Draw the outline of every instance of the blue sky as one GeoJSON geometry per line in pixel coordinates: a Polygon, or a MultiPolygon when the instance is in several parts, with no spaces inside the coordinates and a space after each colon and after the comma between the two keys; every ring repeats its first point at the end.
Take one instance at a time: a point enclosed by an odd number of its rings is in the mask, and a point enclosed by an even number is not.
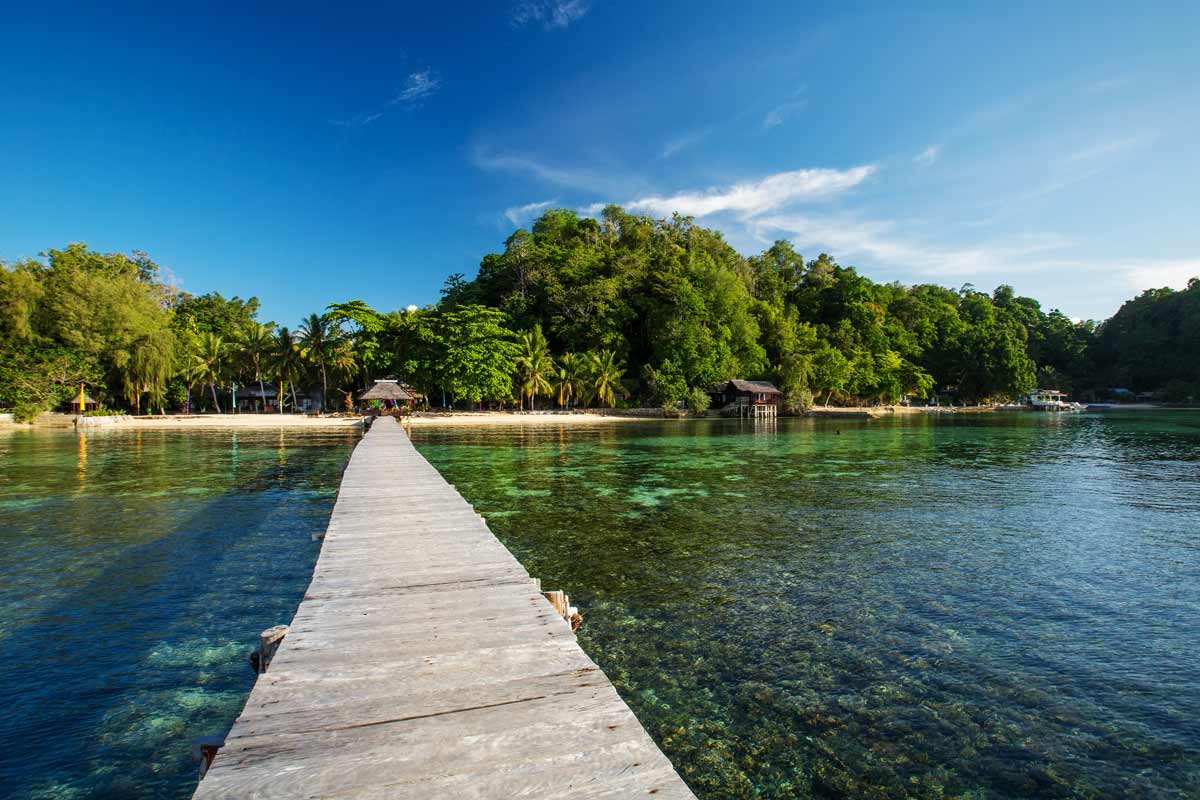
{"type": "Polygon", "coordinates": [[[1128,4],[692,2],[617,3],[606,0],[531,0],[476,4],[247,4],[41,5],[3,12],[0,41],[0,258],[11,260],[80,239],[102,250],[146,249],[189,291],[260,296],[264,317],[287,325],[333,301],[361,298],[383,310],[431,302],[448,273],[473,275],[482,256],[549,204],[588,211],[610,201],[650,214],[691,213],[748,255],[787,237],[810,259],[824,250],[875,279],[992,287],[1003,282],[1075,317],[1105,318],[1136,292],[1200,276],[1200,79],[1200,4],[1128,4]]]}

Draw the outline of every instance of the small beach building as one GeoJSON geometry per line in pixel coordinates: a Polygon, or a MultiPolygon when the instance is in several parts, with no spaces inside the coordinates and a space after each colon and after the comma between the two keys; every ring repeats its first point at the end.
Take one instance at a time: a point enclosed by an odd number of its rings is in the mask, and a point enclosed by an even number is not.
{"type": "Polygon", "coordinates": [[[80,406],[80,399],[78,393],[70,399],[69,404],[70,413],[75,414],[79,414],[85,411],[90,411],[95,410],[100,406],[95,400],[85,393],[83,396],[83,408],[81,412],[80,406]]]}
{"type": "Polygon", "coordinates": [[[395,379],[381,379],[375,381],[372,387],[360,395],[359,399],[374,406],[389,409],[393,409],[403,407],[412,408],[415,399],[413,393],[395,379]]]}
{"type": "Polygon", "coordinates": [[[278,388],[275,384],[267,383],[261,387],[256,383],[238,389],[237,395],[238,411],[243,412],[278,412],[278,388]]]}
{"type": "Polygon", "coordinates": [[[757,407],[768,407],[776,410],[782,405],[783,399],[782,392],[770,382],[734,379],[725,384],[711,388],[709,393],[715,407],[722,408],[731,405],[744,406],[748,412],[757,407]]]}

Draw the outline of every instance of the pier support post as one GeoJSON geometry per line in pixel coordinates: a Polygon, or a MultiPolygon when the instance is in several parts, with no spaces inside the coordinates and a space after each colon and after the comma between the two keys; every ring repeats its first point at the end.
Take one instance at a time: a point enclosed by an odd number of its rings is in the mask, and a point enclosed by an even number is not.
{"type": "Polygon", "coordinates": [[[572,631],[577,631],[582,624],[582,616],[576,607],[570,605],[570,598],[566,593],[560,590],[541,593],[549,601],[557,613],[569,624],[572,631]]]}
{"type": "Polygon", "coordinates": [[[251,653],[250,660],[257,674],[262,674],[266,672],[278,648],[290,628],[286,625],[278,625],[267,629],[260,634],[260,640],[258,649],[251,653]]]}
{"type": "Polygon", "coordinates": [[[199,736],[193,743],[192,750],[193,759],[199,762],[199,778],[203,778],[220,748],[225,745],[225,737],[220,735],[199,736]]]}

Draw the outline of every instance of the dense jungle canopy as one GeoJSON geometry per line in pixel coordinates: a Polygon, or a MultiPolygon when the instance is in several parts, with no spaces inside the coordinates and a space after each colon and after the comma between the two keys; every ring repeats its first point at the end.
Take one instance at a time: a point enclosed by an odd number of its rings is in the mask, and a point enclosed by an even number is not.
{"type": "Polygon", "coordinates": [[[228,410],[225,389],[273,383],[295,407],[297,386],[321,390],[326,406],[339,408],[374,377],[395,376],[427,394],[433,404],[519,403],[528,407],[582,404],[705,405],[704,389],[733,377],[771,379],[795,409],[816,401],[853,404],[939,397],[954,402],[1001,401],[1037,387],[1059,388],[1084,399],[1112,397],[1114,388],[1156,392],[1160,399],[1185,402],[1200,398],[1200,283],[1194,278],[1185,290],[1153,289],[1138,295],[1105,322],[1075,321],[1001,285],[989,294],[967,286],[879,284],[823,253],[807,261],[783,239],[756,256],[741,256],[716,232],[683,217],[657,221],[610,206],[597,219],[555,209],[508,237],[502,252],[485,255],[474,279],[450,275],[438,303],[416,310],[380,312],[360,300],[334,303],[291,328],[257,320],[259,300],[183,293],[161,280],[159,267],[144,252],[101,254],[80,243],[0,266],[0,402],[24,418],[61,405],[83,385],[104,405],[137,411],[228,410]]]}

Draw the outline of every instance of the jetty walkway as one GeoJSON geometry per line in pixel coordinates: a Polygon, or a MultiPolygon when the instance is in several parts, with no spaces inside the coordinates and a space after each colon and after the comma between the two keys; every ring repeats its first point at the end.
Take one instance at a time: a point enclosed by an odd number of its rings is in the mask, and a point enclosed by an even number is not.
{"type": "Polygon", "coordinates": [[[368,431],[350,458],[309,588],[285,636],[196,791],[194,798],[580,798],[694,798],[604,674],[579,647],[569,625],[543,596],[538,585],[453,487],[417,452],[396,420],[383,416],[368,431]]]}

